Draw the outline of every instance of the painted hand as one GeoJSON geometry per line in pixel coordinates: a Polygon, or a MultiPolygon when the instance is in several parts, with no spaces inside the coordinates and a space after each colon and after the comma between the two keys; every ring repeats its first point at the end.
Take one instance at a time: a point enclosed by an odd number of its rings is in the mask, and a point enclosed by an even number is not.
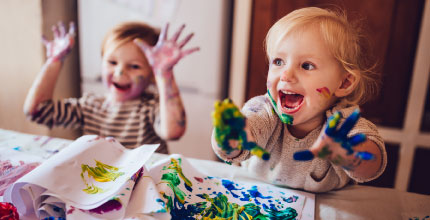
{"type": "Polygon", "coordinates": [[[52,26],[52,29],[54,37],[53,41],[48,41],[45,36],[42,36],[42,41],[46,48],[47,54],[47,59],[54,61],[62,61],[71,51],[73,47],[75,42],[74,37],[75,39],[75,26],[73,22],[70,23],[68,33],[66,30],[64,23],[60,22],[56,25],[52,26]]]}
{"type": "Polygon", "coordinates": [[[212,115],[215,132],[215,139],[218,145],[223,150],[229,153],[234,150],[239,149],[244,149],[248,150],[253,154],[263,159],[263,160],[267,160],[270,158],[270,154],[262,148],[258,146],[255,142],[248,142],[246,133],[244,129],[245,127],[245,118],[236,105],[229,99],[226,99],[222,102],[217,101],[215,104],[215,109],[212,115]]]}
{"type": "Polygon", "coordinates": [[[137,38],[134,42],[139,46],[146,56],[156,75],[160,75],[165,77],[170,76],[167,74],[172,74],[172,70],[175,65],[184,57],[194,52],[199,50],[199,47],[195,47],[190,49],[184,50],[182,49],[189,41],[193,36],[193,33],[189,34],[185,39],[180,42],[177,41],[179,37],[186,25],[182,25],[178,31],[174,35],[171,39],[168,39],[167,35],[169,24],[167,24],[163,29],[160,34],[157,44],[153,47],[149,45],[145,42],[137,38]]]}
{"type": "Polygon", "coordinates": [[[357,109],[348,117],[340,128],[336,129],[341,117],[341,113],[336,112],[328,119],[326,128],[321,134],[313,146],[308,150],[297,152],[294,155],[294,159],[303,161],[312,160],[314,156],[331,161],[333,164],[341,166],[348,170],[352,170],[360,164],[362,160],[370,160],[375,157],[369,152],[362,152],[354,151],[353,147],[358,145],[366,140],[366,136],[361,133],[355,135],[351,137],[347,137],[347,135],[359,119],[359,110],[357,109]]]}

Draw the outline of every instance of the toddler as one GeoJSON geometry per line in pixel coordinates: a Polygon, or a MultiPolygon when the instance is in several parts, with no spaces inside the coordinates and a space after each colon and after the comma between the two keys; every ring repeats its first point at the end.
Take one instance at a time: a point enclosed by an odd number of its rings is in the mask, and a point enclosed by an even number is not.
{"type": "MultiPolygon", "coordinates": [[[[293,11],[275,23],[266,36],[266,53],[270,63],[267,78],[267,94],[251,98],[244,106],[241,112],[244,119],[243,132],[237,130],[239,120],[232,120],[233,116],[221,123],[215,124],[212,143],[215,153],[226,162],[241,162],[247,169],[271,183],[313,192],[323,192],[344,187],[351,179],[358,183],[372,180],[381,175],[385,168],[387,161],[384,143],[374,124],[367,120],[359,117],[358,105],[370,98],[377,89],[377,74],[373,73],[365,60],[366,56],[360,46],[360,34],[357,29],[348,23],[345,14],[313,7],[293,11]],[[248,143],[254,143],[269,153],[270,157],[260,150],[247,150],[246,146],[255,146],[248,143]],[[255,151],[264,159],[250,155],[255,151]],[[246,133],[239,138],[233,138],[238,133],[246,133]],[[247,137],[246,141],[241,137],[247,137]],[[224,146],[229,144],[230,148],[224,146]]],[[[217,105],[216,109],[221,109],[225,102],[217,105]]],[[[215,115],[221,115],[215,111],[215,115]]]]}
{"type": "Polygon", "coordinates": [[[102,79],[108,90],[107,94],[100,96],[92,94],[85,94],[80,98],[70,98],[57,101],[51,100],[56,81],[62,66],[62,62],[73,47],[75,34],[73,22],[71,22],[68,33],[63,23],[53,27],[54,40],[50,41],[44,40],[47,51],[47,60],[28,93],[24,106],[24,112],[34,122],[47,125],[49,127],[60,126],[84,129],[83,134],[93,134],[113,137],[127,148],[134,148],[144,144],[161,143],[157,152],[168,153],[165,140],[172,140],[180,138],[185,133],[186,123],[186,117],[179,91],[173,73],[173,67],[185,56],[198,50],[200,48],[182,49],[194,34],[189,35],[179,42],[178,39],[185,26],[183,25],[170,39],[167,37],[168,25],[164,27],[160,34],[157,30],[142,22],[126,22],[117,26],[107,33],[102,44],[102,79]]]}

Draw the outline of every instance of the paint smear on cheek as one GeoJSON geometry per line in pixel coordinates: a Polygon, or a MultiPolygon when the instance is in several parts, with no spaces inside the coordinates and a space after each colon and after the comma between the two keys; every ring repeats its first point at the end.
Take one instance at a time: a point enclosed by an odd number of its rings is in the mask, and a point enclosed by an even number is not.
{"type": "Polygon", "coordinates": [[[330,99],[331,98],[331,94],[328,88],[326,87],[322,87],[324,88],[317,88],[316,91],[320,93],[320,95],[326,98],[326,99],[330,99]]]}
{"type": "Polygon", "coordinates": [[[270,88],[272,85],[273,84],[269,81],[268,80],[266,84],[267,88],[270,88]]]}

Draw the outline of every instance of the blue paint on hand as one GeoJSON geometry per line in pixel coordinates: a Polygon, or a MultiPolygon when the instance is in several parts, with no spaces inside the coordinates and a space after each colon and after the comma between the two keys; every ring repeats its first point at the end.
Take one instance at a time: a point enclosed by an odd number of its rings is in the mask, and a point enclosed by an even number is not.
{"type": "Polygon", "coordinates": [[[304,150],[304,151],[295,152],[293,156],[294,158],[294,160],[302,161],[306,161],[311,160],[315,157],[314,156],[312,152],[308,150],[304,150]]]}
{"type": "Polygon", "coordinates": [[[365,135],[361,133],[360,133],[356,135],[355,135],[350,138],[348,138],[348,142],[353,146],[357,145],[366,141],[366,135],[365,135]]]}
{"type": "Polygon", "coordinates": [[[370,160],[374,159],[374,155],[372,153],[366,152],[357,152],[356,155],[356,157],[361,159],[364,160],[370,160]]]}

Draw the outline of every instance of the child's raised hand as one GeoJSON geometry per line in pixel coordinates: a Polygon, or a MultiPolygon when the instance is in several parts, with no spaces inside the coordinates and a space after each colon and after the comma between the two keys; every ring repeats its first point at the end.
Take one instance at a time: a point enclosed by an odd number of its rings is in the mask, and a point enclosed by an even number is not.
{"type": "Polygon", "coordinates": [[[217,101],[214,105],[215,109],[212,115],[215,134],[215,139],[219,147],[226,152],[229,153],[235,150],[245,149],[250,151],[253,154],[267,161],[270,157],[270,154],[262,148],[258,146],[255,142],[248,142],[247,137],[245,130],[245,118],[236,105],[229,99],[226,99],[222,102],[217,101]]]}
{"type": "Polygon", "coordinates": [[[360,152],[354,151],[353,147],[358,145],[366,140],[366,136],[361,133],[355,135],[351,137],[347,137],[347,135],[359,119],[359,110],[357,109],[346,119],[342,126],[338,129],[337,128],[341,114],[337,111],[328,119],[326,128],[321,134],[313,146],[308,150],[297,152],[293,155],[295,160],[312,160],[314,156],[331,161],[333,164],[341,166],[346,169],[352,170],[360,164],[362,160],[369,160],[373,159],[373,155],[368,152],[360,152]]]}
{"type": "Polygon", "coordinates": [[[194,34],[192,33],[186,36],[182,41],[178,42],[179,37],[186,25],[182,25],[178,31],[174,34],[172,38],[168,39],[167,35],[169,24],[166,25],[161,32],[158,40],[156,45],[153,47],[149,45],[145,42],[137,38],[134,42],[139,46],[146,56],[156,75],[161,74],[163,75],[168,73],[171,74],[171,71],[176,64],[184,57],[194,52],[199,50],[199,47],[195,47],[190,49],[185,50],[181,49],[187,44],[194,34]]]}
{"type": "Polygon", "coordinates": [[[75,24],[70,21],[68,33],[66,30],[64,23],[60,22],[59,21],[58,25],[53,25],[52,30],[54,37],[53,41],[48,41],[45,36],[42,36],[42,41],[46,48],[47,54],[47,58],[52,61],[62,61],[71,51],[73,47],[75,42],[74,37],[75,39],[75,24]]]}

